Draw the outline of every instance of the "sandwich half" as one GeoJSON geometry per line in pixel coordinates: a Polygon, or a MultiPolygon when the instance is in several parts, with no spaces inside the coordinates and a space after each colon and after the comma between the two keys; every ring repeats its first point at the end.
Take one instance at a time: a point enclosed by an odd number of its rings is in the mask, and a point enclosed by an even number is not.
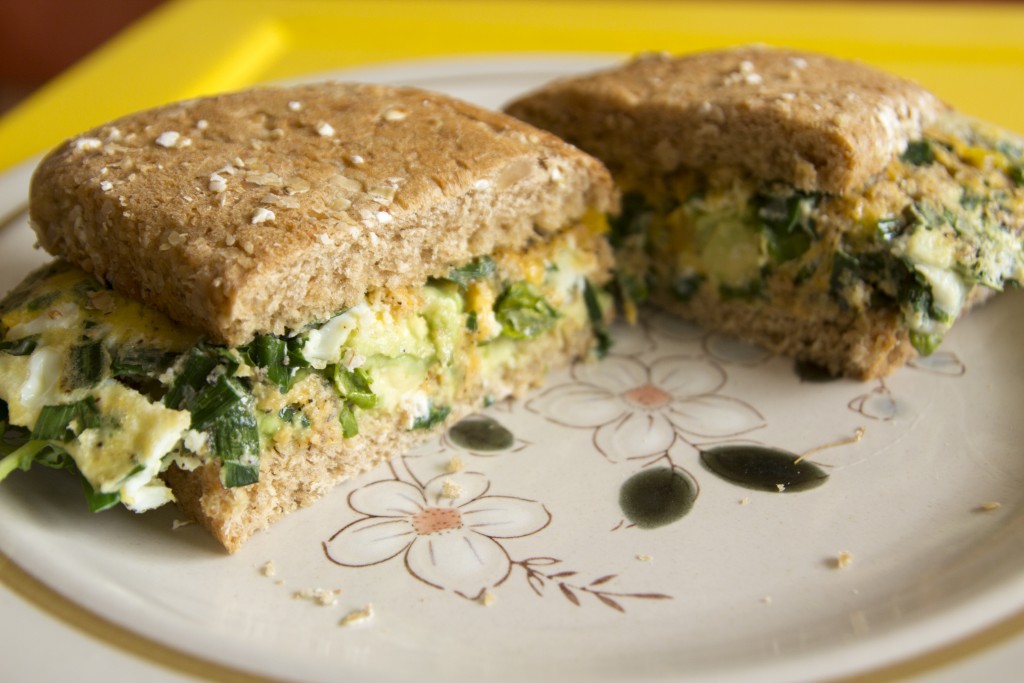
{"type": "Polygon", "coordinates": [[[605,217],[619,199],[602,164],[560,140],[512,118],[417,89],[334,83],[248,91],[189,101],[132,115],[66,141],[39,165],[31,186],[31,222],[42,247],[60,258],[30,276],[0,303],[0,422],[5,432],[0,477],[35,463],[68,469],[80,478],[93,510],[121,504],[140,512],[173,500],[230,551],[289,510],[308,504],[348,477],[392,457],[467,413],[538,384],[549,369],[587,355],[603,344],[612,300],[602,289],[611,276],[605,217]]]}
{"type": "Polygon", "coordinates": [[[606,163],[624,193],[622,216],[612,226],[620,288],[628,300],[647,300],[713,329],[722,330],[841,375],[862,379],[888,374],[915,354],[931,354],[958,317],[992,293],[1024,282],[1024,142],[1020,137],[956,112],[920,86],[861,64],[792,50],[750,47],[676,57],[647,55],[618,68],[553,83],[508,105],[506,112],[559,135],[606,163]]]}

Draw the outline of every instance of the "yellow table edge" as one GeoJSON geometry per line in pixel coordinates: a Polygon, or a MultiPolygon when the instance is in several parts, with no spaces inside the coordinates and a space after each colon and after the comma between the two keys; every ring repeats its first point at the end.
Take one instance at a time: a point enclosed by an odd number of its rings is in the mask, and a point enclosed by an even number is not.
{"type": "MultiPolygon", "coordinates": [[[[619,52],[627,54],[652,49],[682,52],[759,41],[821,51],[887,66],[895,49],[910,60],[955,55],[968,66],[1017,65],[1024,71],[1024,7],[997,4],[833,3],[812,7],[801,2],[696,2],[653,0],[627,3],[608,0],[496,0],[492,2],[387,0],[359,4],[329,0],[179,0],[165,6],[62,75],[0,120],[0,172],[70,136],[116,116],[169,101],[240,88],[259,82],[371,64],[445,56],[533,52],[619,52]],[[303,41],[318,48],[296,58],[284,58],[303,41]],[[337,51],[322,49],[337,39],[337,51]]],[[[22,599],[70,627],[90,635],[109,646],[186,675],[231,682],[260,683],[269,680],[180,651],[122,627],[74,603],[35,578],[0,551],[0,583],[22,599]]],[[[899,662],[852,676],[833,679],[833,683],[872,683],[915,677],[976,655],[1024,633],[1023,610],[972,635],[899,662]]],[[[1003,124],[1024,131],[1024,107],[1005,103],[1003,124]]]]}
{"type": "Polygon", "coordinates": [[[972,112],[1018,130],[1024,130],[1024,90],[1005,86],[1005,75],[1024,76],[1024,7],[1008,3],[831,3],[689,0],[497,0],[481,3],[464,0],[377,0],[363,3],[328,0],[179,0],[166,5],[62,75],[0,119],[0,171],[90,127],[129,112],[170,101],[239,88],[258,82],[375,63],[488,53],[571,52],[632,53],[652,49],[683,52],[762,41],[866,60],[910,77],[942,74],[933,85],[953,84],[943,95],[972,112]],[[934,68],[955,63],[973,71],[958,76],[934,68]],[[974,77],[978,69],[992,74],[992,87],[974,77]]]}

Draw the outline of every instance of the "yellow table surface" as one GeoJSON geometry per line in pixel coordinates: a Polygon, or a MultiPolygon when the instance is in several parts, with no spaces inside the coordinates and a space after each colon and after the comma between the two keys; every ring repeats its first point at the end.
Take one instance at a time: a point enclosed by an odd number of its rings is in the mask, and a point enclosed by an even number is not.
{"type": "Polygon", "coordinates": [[[970,2],[956,3],[671,1],[470,0],[181,0],[168,4],[59,77],[0,120],[0,170],[47,149],[67,137],[119,115],[172,100],[243,87],[254,83],[354,66],[431,57],[503,53],[689,51],[754,42],[811,49],[866,61],[919,81],[961,109],[1024,132],[1024,6],[970,2]]]}

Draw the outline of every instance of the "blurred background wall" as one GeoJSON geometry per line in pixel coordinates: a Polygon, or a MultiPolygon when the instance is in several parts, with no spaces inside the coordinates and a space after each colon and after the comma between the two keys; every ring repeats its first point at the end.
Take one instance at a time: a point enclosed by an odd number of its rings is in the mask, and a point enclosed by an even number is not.
{"type": "Polygon", "coordinates": [[[0,114],[4,111],[158,5],[165,0],[0,0],[0,114]]]}

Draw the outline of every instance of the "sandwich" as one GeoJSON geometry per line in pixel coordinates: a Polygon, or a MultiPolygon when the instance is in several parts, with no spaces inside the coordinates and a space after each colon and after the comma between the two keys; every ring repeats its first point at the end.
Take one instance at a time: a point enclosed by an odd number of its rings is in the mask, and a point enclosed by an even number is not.
{"type": "Polygon", "coordinates": [[[30,220],[40,245],[58,258],[21,282],[0,304],[0,476],[38,464],[67,470],[80,479],[92,510],[122,505],[139,512],[173,501],[231,552],[284,514],[317,499],[340,482],[402,452],[466,414],[537,385],[548,370],[601,351],[613,303],[606,291],[611,263],[605,215],[617,207],[619,197],[603,165],[559,139],[510,117],[417,89],[333,83],[285,88],[264,88],[176,103],[123,118],[68,140],[43,159],[31,181],[30,220]]]}
{"type": "Polygon", "coordinates": [[[726,332],[834,374],[863,379],[887,375],[915,355],[933,353],[957,318],[995,292],[1024,283],[1024,141],[1016,135],[958,112],[918,85],[859,63],[785,49],[745,47],[683,56],[645,55],[611,70],[557,81],[508,104],[506,112],[554,133],[605,162],[623,193],[623,208],[609,235],[616,249],[618,287],[627,302],[647,301],[714,330],[726,332]]]}

